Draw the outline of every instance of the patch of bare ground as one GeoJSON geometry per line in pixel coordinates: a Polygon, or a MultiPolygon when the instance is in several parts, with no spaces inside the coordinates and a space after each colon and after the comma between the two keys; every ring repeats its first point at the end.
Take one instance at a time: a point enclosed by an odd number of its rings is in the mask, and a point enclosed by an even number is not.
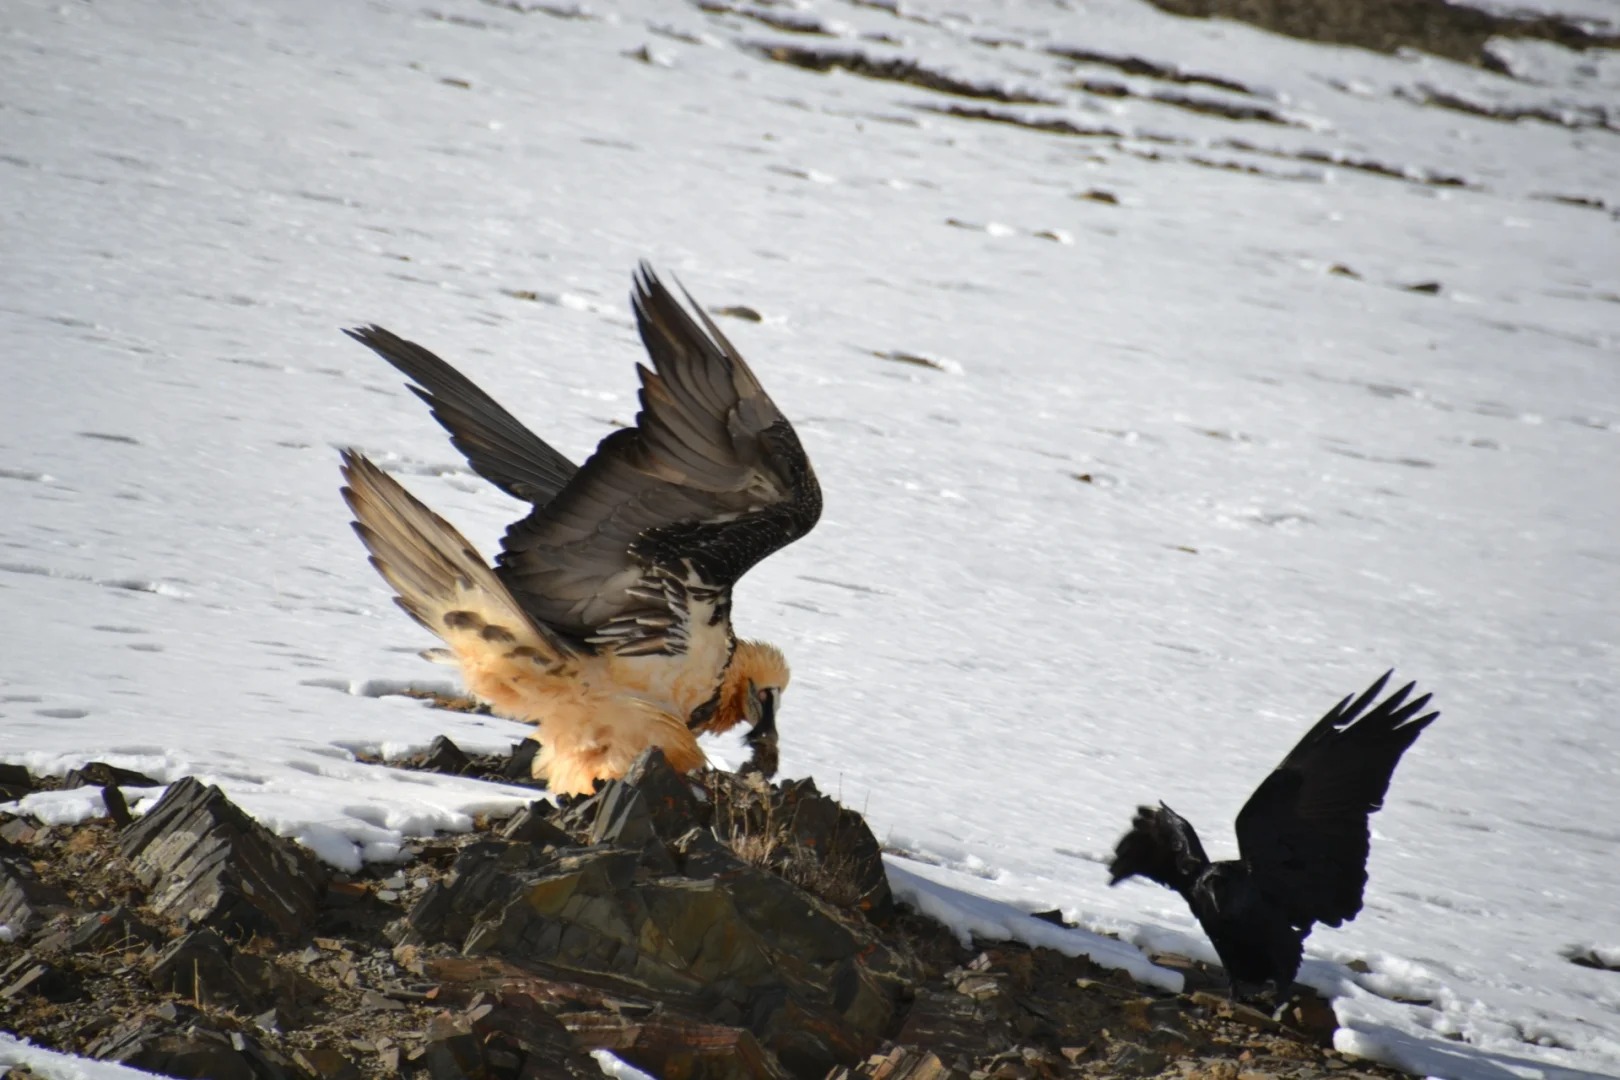
{"type": "MultiPolygon", "coordinates": [[[[1228,1001],[1218,973],[1180,957],[1157,958],[1185,973],[1188,993],[1166,994],[1085,960],[1016,944],[968,942],[892,899],[878,844],[862,819],[803,780],[780,783],[716,772],[679,777],[651,753],[625,778],[560,807],[540,799],[505,820],[479,819],[471,833],[411,842],[402,863],[337,874],[243,815],[218,790],[189,779],[175,783],[146,817],[124,825],[110,817],[54,828],[23,816],[0,819],[0,917],[16,938],[0,947],[0,1027],[45,1046],[172,1075],[302,1080],[393,1076],[495,1080],[601,1075],[589,1052],[604,1048],[656,1076],[707,1078],[1152,1077],[1200,1080],[1363,1080],[1395,1074],[1333,1053],[1331,1009],[1306,991],[1274,1017],[1228,1001]]],[[[528,768],[515,756],[471,756],[443,740],[402,766],[510,781],[528,768]]],[[[15,768],[0,774],[11,795],[38,788],[40,781],[15,768]]]]}
{"type": "Polygon", "coordinates": [[[1519,105],[1476,101],[1446,90],[1419,84],[1416,88],[1397,88],[1394,96],[1416,104],[1443,109],[1481,118],[1511,123],[1532,120],[1573,130],[1597,129],[1620,132],[1620,115],[1606,105],[1568,104],[1519,105]]]}
{"type": "Polygon", "coordinates": [[[1256,121],[1303,128],[1301,122],[1287,116],[1269,104],[1244,100],[1235,101],[1162,89],[1139,91],[1124,83],[1094,78],[1083,78],[1070,83],[1068,88],[1095,96],[1116,99],[1134,98],[1188,111],[1238,121],[1256,121]]]}
{"type": "Polygon", "coordinates": [[[737,5],[709,0],[703,0],[698,5],[699,9],[708,14],[726,14],[749,19],[781,32],[813,36],[834,36],[822,21],[813,15],[788,9],[778,9],[766,6],[737,5]]]}
{"type": "Polygon", "coordinates": [[[843,70],[871,79],[902,83],[941,93],[1008,103],[1055,104],[1054,100],[1027,90],[992,82],[976,82],[928,67],[916,61],[902,57],[878,57],[860,50],[821,48],[774,43],[755,42],[748,46],[753,52],[770,60],[820,72],[843,70]]]}
{"type": "Polygon", "coordinates": [[[1125,74],[1189,85],[1202,85],[1243,95],[1260,95],[1259,91],[1235,79],[1208,73],[1186,71],[1174,65],[1148,60],[1137,56],[1108,53],[1066,45],[1048,47],[1048,54],[1073,62],[1111,68],[1125,74]]]}
{"type": "Polygon", "coordinates": [[[1556,193],[1533,193],[1531,197],[1539,200],[1586,209],[1597,210],[1620,218],[1620,206],[1612,205],[1603,198],[1594,196],[1556,193]]]}
{"type": "MultiPolygon", "coordinates": [[[[1236,151],[1245,154],[1352,170],[1423,186],[1473,189],[1479,186],[1463,176],[1427,168],[1397,165],[1336,150],[1268,147],[1242,139],[1226,138],[1211,143],[1212,148],[1236,151]]],[[[1192,146],[1192,141],[1152,132],[1127,132],[1110,126],[1080,125],[1060,116],[1037,116],[986,107],[918,105],[919,110],[958,118],[1010,125],[1053,135],[1109,139],[1119,143],[1128,142],[1176,146],[1192,146]]],[[[1185,160],[1198,165],[1271,178],[1311,179],[1303,174],[1288,176],[1238,161],[1220,161],[1198,153],[1187,156],[1168,156],[1150,150],[1130,152],[1147,160],[1185,160]]]]}
{"type": "Polygon", "coordinates": [[[1499,13],[1444,0],[1150,0],[1157,8],[1177,15],[1202,18],[1219,17],[1249,23],[1271,32],[1302,39],[1392,53],[1400,49],[1412,49],[1511,75],[1486,47],[1493,36],[1547,41],[1573,49],[1620,47],[1620,34],[1589,25],[1577,19],[1548,13],[1499,13]]]}
{"type": "Polygon", "coordinates": [[[1037,116],[990,108],[956,105],[943,106],[917,105],[919,111],[971,120],[1010,125],[1048,134],[1092,138],[1121,139],[1135,137],[1118,128],[1104,125],[1081,125],[1061,116],[1037,116]]]}

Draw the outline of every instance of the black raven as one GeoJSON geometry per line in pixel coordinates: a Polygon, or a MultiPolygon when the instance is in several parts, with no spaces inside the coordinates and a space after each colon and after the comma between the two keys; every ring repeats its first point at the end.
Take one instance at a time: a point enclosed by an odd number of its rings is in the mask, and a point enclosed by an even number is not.
{"type": "Polygon", "coordinates": [[[1290,986],[1301,962],[1303,943],[1315,922],[1337,927],[1361,911],[1369,847],[1368,815],[1380,809],[1394,769],[1402,754],[1440,713],[1417,716],[1431,700],[1427,693],[1407,703],[1411,682],[1365,713],[1383,690],[1392,672],[1387,672],[1359,697],[1348,696],[1314,725],[1247,801],[1235,820],[1240,859],[1211,863],[1191,825],[1167,806],[1139,807],[1130,831],[1117,844],[1109,867],[1112,886],[1138,873],[1176,891],[1186,900],[1227,970],[1235,998],[1271,997],[1290,986]]]}

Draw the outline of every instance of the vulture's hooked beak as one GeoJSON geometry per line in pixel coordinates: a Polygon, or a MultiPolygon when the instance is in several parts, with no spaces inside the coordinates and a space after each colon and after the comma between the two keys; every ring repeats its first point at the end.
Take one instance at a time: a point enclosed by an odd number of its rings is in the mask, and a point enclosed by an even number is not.
{"type": "Polygon", "coordinates": [[[750,708],[752,727],[745,739],[752,744],[776,739],[776,716],[782,690],[777,687],[768,687],[757,689],[750,685],[750,708]]]}

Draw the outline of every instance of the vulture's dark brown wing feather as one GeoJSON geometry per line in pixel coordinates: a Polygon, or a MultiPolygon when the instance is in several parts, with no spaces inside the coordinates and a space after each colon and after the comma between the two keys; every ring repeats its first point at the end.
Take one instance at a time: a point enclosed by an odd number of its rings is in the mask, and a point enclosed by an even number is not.
{"type": "Polygon", "coordinates": [[[411,380],[410,389],[429,405],[433,416],[449,432],[452,441],[477,473],[518,499],[539,505],[549,502],[572,478],[579,468],[526,427],[464,375],[429,350],[375,325],[344,332],[370,348],[411,380]]]}
{"type": "Polygon", "coordinates": [[[639,329],[653,366],[641,369],[640,411],[635,426],[610,434],[559,495],[507,530],[498,567],[503,581],[537,619],[589,641],[611,642],[622,651],[680,651],[687,603],[697,593],[723,602],[733,584],[758,561],[808,532],[820,517],[821,495],[815,475],[792,427],[764,391],[742,357],[695,303],[695,319],[644,264],[631,297],[639,329]]]}
{"type": "Polygon", "coordinates": [[[1285,906],[1296,928],[1318,922],[1337,927],[1361,909],[1369,847],[1368,816],[1380,808],[1399,758],[1439,713],[1417,716],[1429,702],[1429,694],[1407,701],[1414,684],[1407,684],[1366,712],[1383,690],[1391,673],[1387,673],[1358,698],[1346,697],[1308,732],[1248,800],[1235,822],[1239,848],[1258,885],[1285,906]]]}

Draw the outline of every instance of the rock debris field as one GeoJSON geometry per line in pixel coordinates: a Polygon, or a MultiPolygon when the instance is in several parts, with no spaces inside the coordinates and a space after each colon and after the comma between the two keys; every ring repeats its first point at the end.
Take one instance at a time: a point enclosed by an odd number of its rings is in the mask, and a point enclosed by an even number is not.
{"type": "MultiPolygon", "coordinates": [[[[1332,1013],[1307,989],[1274,1018],[1226,999],[1217,973],[1174,955],[1155,958],[1186,973],[1189,991],[1176,996],[1048,949],[960,940],[943,926],[894,902],[874,836],[860,817],[801,780],[780,784],[713,771],[682,779],[651,750],[627,776],[561,808],[541,798],[509,817],[481,819],[472,833],[420,842],[409,864],[348,875],[326,870],[302,848],[259,827],[215,788],[184,778],[139,820],[130,818],[120,788],[151,779],[98,763],[48,782],[6,766],[0,779],[10,796],[49,786],[99,785],[108,814],[65,828],[10,814],[0,820],[0,919],[17,933],[0,951],[0,1023],[38,1044],[178,1077],[326,1080],[355,1077],[516,1078],[602,1075],[590,1051],[606,1051],[654,1076],[702,1078],[869,1077],[1154,1077],[1231,1080],[1399,1075],[1331,1051],[1332,1013]]],[[[512,756],[470,758],[445,738],[408,766],[512,782],[524,775],[533,743],[519,743],[512,756]]]]}

